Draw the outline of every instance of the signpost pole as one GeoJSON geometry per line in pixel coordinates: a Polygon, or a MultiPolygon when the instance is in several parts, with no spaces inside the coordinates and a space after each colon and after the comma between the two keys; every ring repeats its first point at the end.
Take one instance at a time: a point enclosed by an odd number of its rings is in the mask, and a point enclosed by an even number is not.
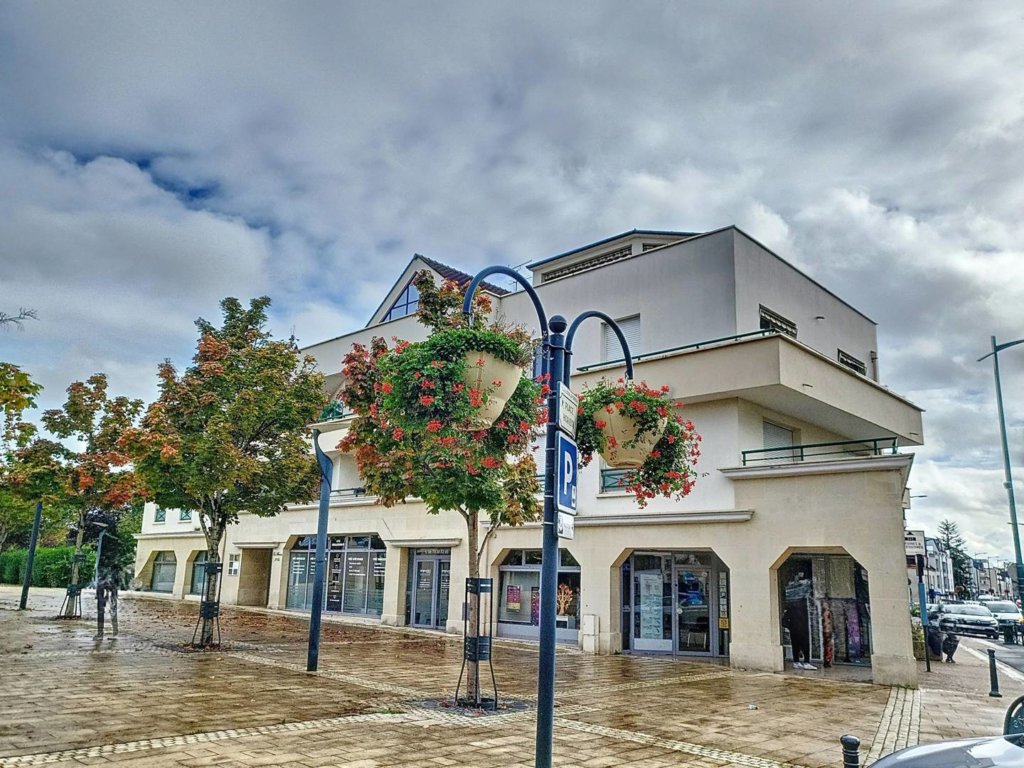
{"type": "Polygon", "coordinates": [[[36,503],[35,512],[30,538],[30,543],[28,553],[19,606],[19,610],[26,610],[29,588],[32,582],[32,576],[34,564],[34,558],[37,545],[41,523],[42,501],[36,503]]]}
{"type": "Polygon", "coordinates": [[[917,554],[916,561],[918,580],[918,593],[922,626],[924,638],[924,646],[926,666],[926,671],[931,673],[930,658],[930,653],[928,643],[929,618],[927,613],[926,594],[924,579],[925,559],[925,555],[917,554]]]}
{"type": "Polygon", "coordinates": [[[557,571],[559,557],[555,497],[556,492],[555,479],[556,462],[561,458],[555,454],[558,429],[559,384],[562,380],[565,358],[564,333],[568,325],[564,317],[555,314],[549,321],[550,330],[546,370],[549,387],[544,494],[543,543],[540,600],[540,636],[538,682],[538,700],[535,763],[536,768],[550,768],[552,754],[555,664],[557,571]]]}

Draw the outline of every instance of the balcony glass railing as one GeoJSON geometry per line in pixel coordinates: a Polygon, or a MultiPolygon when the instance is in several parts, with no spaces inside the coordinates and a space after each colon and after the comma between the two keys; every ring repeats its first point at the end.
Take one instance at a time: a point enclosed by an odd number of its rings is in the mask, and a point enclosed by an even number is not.
{"type": "Polygon", "coordinates": [[[881,437],[856,440],[847,440],[748,450],[742,451],[742,466],[754,464],[779,464],[821,460],[832,458],[858,458],[898,453],[897,437],[881,437]]]}

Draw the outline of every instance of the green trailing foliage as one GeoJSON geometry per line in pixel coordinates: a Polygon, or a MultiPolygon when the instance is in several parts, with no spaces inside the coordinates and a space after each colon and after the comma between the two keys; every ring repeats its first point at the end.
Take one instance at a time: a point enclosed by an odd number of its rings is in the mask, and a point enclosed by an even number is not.
{"type": "Polygon", "coordinates": [[[488,395],[466,386],[464,376],[467,352],[484,351],[522,367],[532,360],[532,342],[524,330],[486,322],[487,304],[479,304],[472,325],[461,312],[461,293],[453,283],[436,288],[430,275],[422,272],[415,280],[421,295],[421,321],[435,324],[427,340],[415,343],[395,340],[393,348],[377,337],[369,347],[356,344],[343,361],[347,384],[342,394],[345,404],[358,415],[339,447],[355,454],[363,486],[388,507],[413,496],[423,500],[431,514],[453,509],[466,516],[483,512],[491,519],[491,529],[502,524],[515,525],[535,518],[538,513],[536,467],[529,444],[546,418],[542,403],[547,388],[523,375],[499,418],[489,429],[473,429],[468,424],[488,395]]]}
{"type": "Polygon", "coordinates": [[[646,506],[649,500],[659,495],[669,498],[681,499],[692,491],[696,478],[694,466],[700,455],[701,438],[692,422],[683,418],[679,413],[684,404],[668,399],[669,388],[652,389],[643,382],[627,382],[620,378],[615,383],[603,379],[581,393],[576,438],[582,465],[587,466],[595,454],[616,446],[609,446],[608,441],[616,438],[607,436],[601,431],[606,425],[602,417],[614,413],[627,415],[637,427],[636,437],[623,447],[631,447],[660,432],[660,437],[641,466],[627,472],[620,482],[623,489],[632,493],[641,508],[646,506]]]}

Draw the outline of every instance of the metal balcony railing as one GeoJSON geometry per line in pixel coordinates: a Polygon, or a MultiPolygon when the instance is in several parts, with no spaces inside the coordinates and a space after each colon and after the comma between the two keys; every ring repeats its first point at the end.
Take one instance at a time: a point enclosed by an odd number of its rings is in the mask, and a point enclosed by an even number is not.
{"type": "Polygon", "coordinates": [[[754,464],[773,464],[794,463],[840,457],[855,458],[893,454],[898,454],[897,437],[879,437],[856,440],[836,441],[780,447],[756,449],[742,451],[742,466],[754,464]]]}
{"type": "Polygon", "coordinates": [[[615,469],[607,468],[601,470],[600,479],[600,493],[606,493],[620,491],[624,491],[631,470],[625,469],[615,469]]]}
{"type": "Polygon", "coordinates": [[[362,487],[354,487],[350,488],[331,489],[331,497],[335,499],[344,499],[361,497],[366,495],[366,490],[362,487]]]}
{"type": "MultiPolygon", "coordinates": [[[[686,345],[662,349],[633,355],[631,360],[638,362],[645,359],[687,350],[697,350],[705,347],[748,338],[780,335],[778,331],[770,329],[761,330],[712,339],[686,345]]],[[[577,371],[584,372],[595,368],[624,362],[624,358],[618,358],[578,367],[577,371]]]]}
{"type": "Polygon", "coordinates": [[[342,419],[352,413],[346,410],[344,404],[338,400],[332,400],[322,409],[319,421],[330,421],[342,419]]]}

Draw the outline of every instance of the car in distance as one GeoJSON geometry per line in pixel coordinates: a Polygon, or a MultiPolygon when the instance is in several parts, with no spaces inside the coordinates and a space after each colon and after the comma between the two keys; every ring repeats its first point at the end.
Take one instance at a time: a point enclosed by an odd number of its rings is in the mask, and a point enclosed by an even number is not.
{"type": "Polygon", "coordinates": [[[931,622],[935,622],[941,631],[963,634],[971,633],[984,635],[993,638],[998,637],[998,622],[989,609],[982,605],[945,603],[938,606],[937,611],[929,616],[931,622]]]}
{"type": "Polygon", "coordinates": [[[997,619],[1000,629],[1007,625],[1018,626],[1023,620],[1020,611],[1014,602],[1006,600],[993,600],[985,603],[985,606],[993,615],[997,619]]]}

